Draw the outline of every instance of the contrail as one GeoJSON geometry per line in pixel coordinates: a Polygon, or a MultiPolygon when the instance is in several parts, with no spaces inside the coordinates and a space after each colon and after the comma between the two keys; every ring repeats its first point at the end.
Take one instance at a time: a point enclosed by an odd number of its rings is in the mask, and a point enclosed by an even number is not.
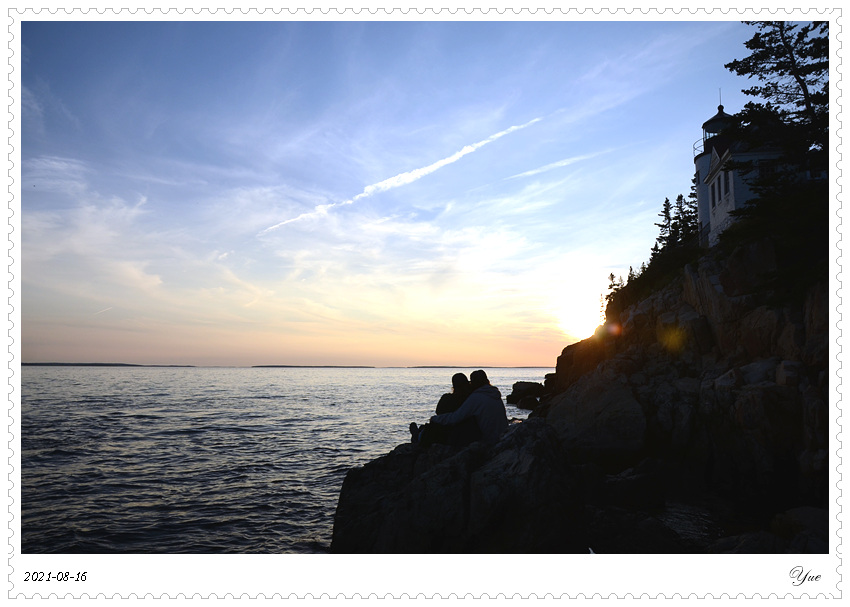
{"type": "Polygon", "coordinates": [[[546,165],[542,167],[524,172],[507,178],[508,179],[513,179],[531,176],[552,170],[557,168],[564,167],[577,162],[591,158],[598,155],[603,152],[597,152],[597,153],[582,155],[569,158],[546,165]]]}
{"type": "Polygon", "coordinates": [[[92,314],[94,315],[98,315],[113,309],[113,307],[109,307],[92,314]]]}
{"type": "Polygon", "coordinates": [[[464,147],[450,156],[437,161],[427,166],[402,173],[380,182],[368,186],[359,194],[348,200],[337,203],[326,204],[317,206],[314,210],[276,224],[259,232],[258,236],[262,236],[283,226],[303,219],[325,215],[333,208],[352,204],[364,198],[405,185],[409,184],[442,168],[459,160],[463,157],[500,138],[515,131],[523,129],[543,119],[535,118],[521,125],[512,126],[481,141],[464,147]]]}

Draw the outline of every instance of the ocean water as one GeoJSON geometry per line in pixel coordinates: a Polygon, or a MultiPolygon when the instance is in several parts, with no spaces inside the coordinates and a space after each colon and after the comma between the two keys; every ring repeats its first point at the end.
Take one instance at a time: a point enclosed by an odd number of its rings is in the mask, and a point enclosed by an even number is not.
{"type": "MultiPolygon", "coordinates": [[[[346,472],[410,440],[409,422],[426,422],[442,393],[449,391],[451,374],[474,369],[214,368],[24,366],[21,370],[21,537],[23,553],[321,553],[329,550],[338,495],[346,472]]],[[[492,383],[507,397],[515,380],[541,381],[552,369],[486,369],[492,383]]],[[[528,412],[507,406],[508,417],[525,418],[528,412]]]]}

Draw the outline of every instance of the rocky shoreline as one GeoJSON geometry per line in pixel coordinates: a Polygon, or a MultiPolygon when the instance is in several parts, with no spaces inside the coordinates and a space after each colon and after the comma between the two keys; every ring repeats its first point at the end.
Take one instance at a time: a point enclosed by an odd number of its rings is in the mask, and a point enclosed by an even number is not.
{"type": "Polygon", "coordinates": [[[753,278],[776,270],[773,248],[766,241],[742,246],[721,263],[710,253],[684,269],[676,280],[611,319],[592,337],[565,348],[546,384],[516,385],[510,398],[533,411],[526,422],[513,424],[500,442],[491,448],[480,442],[459,450],[436,444],[426,449],[407,444],[347,474],[340,493],[331,546],[332,552],[423,553],[725,553],[828,552],[828,399],[829,311],[826,285],[815,285],[797,303],[768,304],[753,278]]]}

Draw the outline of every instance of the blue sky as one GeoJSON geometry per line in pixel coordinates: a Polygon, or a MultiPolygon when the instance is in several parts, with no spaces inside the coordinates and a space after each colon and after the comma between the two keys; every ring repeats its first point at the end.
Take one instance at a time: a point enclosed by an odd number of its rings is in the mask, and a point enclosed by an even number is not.
{"type": "Polygon", "coordinates": [[[688,193],[693,172],[693,144],[701,135],[701,124],[717,111],[719,88],[726,111],[737,112],[748,99],[739,91],[750,85],[722,65],[744,55],[754,28],[731,21],[643,22],[23,22],[21,35],[22,360],[26,361],[111,361],[170,364],[553,365],[563,346],[593,333],[609,273],[622,274],[648,260],[663,199],[688,193]]]}

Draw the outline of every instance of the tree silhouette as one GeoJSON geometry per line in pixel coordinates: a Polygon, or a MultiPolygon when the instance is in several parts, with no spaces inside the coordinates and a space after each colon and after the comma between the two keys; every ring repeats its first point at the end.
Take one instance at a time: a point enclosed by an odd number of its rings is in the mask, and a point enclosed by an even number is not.
{"type": "Polygon", "coordinates": [[[765,84],[742,90],[746,94],[763,99],[790,113],[793,120],[815,126],[827,120],[828,94],[828,22],[811,22],[803,25],[780,21],[749,22],[743,22],[759,29],[744,45],[753,52],[743,59],[731,61],[725,67],[740,76],[754,77],[765,84]]]}
{"type": "Polygon", "coordinates": [[[829,195],[826,177],[828,168],[828,70],[829,66],[828,22],[796,23],[772,22],[746,22],[759,30],[745,46],[753,52],[747,58],[731,62],[724,67],[737,74],[757,79],[764,84],[743,90],[746,94],[761,98],[765,103],[750,102],[734,117],[735,121],[728,134],[751,149],[773,150],[777,157],[768,166],[745,162],[733,163],[752,187],[757,196],[742,208],[731,213],[739,220],[720,236],[720,245],[729,250],[747,240],[768,239],[775,244],[778,272],[764,280],[764,289],[774,292],[777,299],[797,297],[811,283],[827,279],[828,254],[829,195]]]}
{"type": "Polygon", "coordinates": [[[659,227],[659,235],[656,240],[660,250],[664,249],[670,244],[672,224],[671,204],[669,198],[665,198],[662,209],[662,212],[657,215],[662,218],[661,223],[653,224],[659,227]]]}
{"type": "Polygon", "coordinates": [[[784,166],[812,172],[825,171],[827,164],[828,131],[829,119],[828,105],[829,95],[828,89],[829,59],[828,22],[815,22],[800,24],[777,21],[746,22],[759,30],[744,45],[752,51],[749,56],[726,64],[726,68],[738,75],[759,80],[763,84],[742,90],[748,95],[759,98],[765,102],[750,102],[736,117],[737,126],[732,136],[749,142],[752,147],[772,146],[782,151],[784,166]]]}

